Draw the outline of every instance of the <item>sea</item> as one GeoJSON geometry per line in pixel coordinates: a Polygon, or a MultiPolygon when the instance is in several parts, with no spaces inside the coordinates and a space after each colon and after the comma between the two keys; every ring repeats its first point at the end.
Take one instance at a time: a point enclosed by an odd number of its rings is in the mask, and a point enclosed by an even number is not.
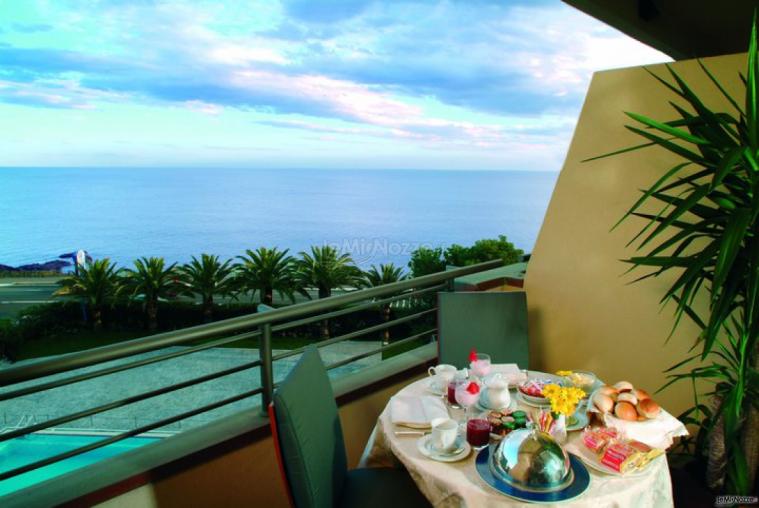
{"type": "Polygon", "coordinates": [[[504,235],[519,248],[529,253],[534,246],[558,173],[529,171],[425,170],[180,168],[0,168],[0,264],[16,265],[53,260],[65,253],[83,249],[95,258],[107,257],[123,266],[142,256],[161,256],[170,262],[187,262],[194,254],[211,253],[229,259],[261,246],[287,248],[293,255],[314,245],[330,244],[350,254],[360,267],[391,262],[405,267],[412,251],[420,246],[445,247],[455,243],[467,245],[477,240],[504,235]]]}

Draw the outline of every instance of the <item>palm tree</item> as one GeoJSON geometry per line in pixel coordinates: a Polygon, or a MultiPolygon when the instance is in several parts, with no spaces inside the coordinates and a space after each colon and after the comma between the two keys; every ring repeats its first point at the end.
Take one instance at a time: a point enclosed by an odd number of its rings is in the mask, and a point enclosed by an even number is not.
{"type": "Polygon", "coordinates": [[[200,260],[193,256],[190,262],[179,268],[180,273],[189,293],[199,295],[202,300],[202,311],[205,322],[211,322],[213,315],[213,303],[214,295],[224,296],[232,293],[234,281],[233,275],[234,267],[231,260],[221,262],[217,255],[201,254],[200,260]]]}
{"type": "MultiPolygon", "coordinates": [[[[364,278],[363,285],[367,287],[375,287],[400,281],[406,279],[407,275],[403,273],[403,267],[397,267],[392,263],[388,264],[380,264],[379,267],[372,265],[369,270],[364,273],[364,278]]],[[[382,321],[386,323],[390,321],[391,313],[390,303],[386,303],[381,306],[382,321]]],[[[386,327],[383,331],[383,345],[388,345],[390,341],[390,329],[386,327]]]]}
{"type": "Polygon", "coordinates": [[[158,300],[175,296],[176,292],[180,290],[180,284],[178,274],[175,269],[176,262],[166,267],[164,258],[154,257],[144,257],[134,261],[134,269],[125,269],[125,284],[131,291],[133,296],[143,296],[147,318],[148,328],[151,332],[157,329],[158,300]]]}
{"type": "Polygon", "coordinates": [[[294,258],[288,255],[289,249],[281,251],[276,248],[269,249],[265,247],[259,247],[255,251],[248,249],[245,256],[237,256],[242,261],[238,266],[238,272],[237,277],[239,285],[245,290],[251,291],[253,296],[256,291],[260,292],[260,302],[270,307],[273,303],[273,295],[276,290],[281,297],[287,295],[292,301],[294,290],[294,258]]]}
{"type": "MultiPolygon", "coordinates": [[[[349,253],[341,254],[334,247],[326,246],[311,246],[311,253],[300,252],[301,258],[296,261],[296,274],[298,286],[303,289],[307,287],[317,287],[319,299],[330,297],[333,288],[359,285],[361,278],[361,272],[355,265],[349,253]]],[[[329,337],[329,323],[325,319],[322,323],[321,335],[325,338],[329,337]]]]}
{"type": "Polygon", "coordinates": [[[59,282],[61,288],[54,293],[58,296],[66,296],[70,295],[83,297],[86,301],[90,311],[93,328],[98,329],[102,328],[102,310],[105,305],[112,304],[121,289],[118,271],[115,263],[111,263],[108,258],[95,260],[79,268],[78,273],[70,275],[59,282]]]}

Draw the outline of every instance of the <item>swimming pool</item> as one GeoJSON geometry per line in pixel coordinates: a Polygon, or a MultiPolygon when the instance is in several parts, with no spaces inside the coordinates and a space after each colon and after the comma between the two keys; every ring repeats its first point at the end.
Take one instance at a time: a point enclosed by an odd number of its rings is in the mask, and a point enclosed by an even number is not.
{"type": "MultiPolygon", "coordinates": [[[[103,436],[54,434],[32,434],[0,443],[0,471],[6,471],[61,453],[105,439],[103,436]]],[[[0,482],[0,496],[7,494],[116,455],[161,440],[157,437],[132,437],[70,458],[50,465],[0,482]]]]}

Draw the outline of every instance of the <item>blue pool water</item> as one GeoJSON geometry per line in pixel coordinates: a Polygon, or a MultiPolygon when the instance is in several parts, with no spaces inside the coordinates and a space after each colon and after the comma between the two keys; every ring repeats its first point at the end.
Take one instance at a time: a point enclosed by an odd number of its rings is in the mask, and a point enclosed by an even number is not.
{"type": "MultiPolygon", "coordinates": [[[[102,436],[37,434],[34,434],[0,443],[0,471],[6,471],[104,439],[102,436]]],[[[116,455],[160,440],[160,438],[138,437],[133,437],[112,444],[50,465],[0,482],[0,496],[35,484],[116,455]]]]}

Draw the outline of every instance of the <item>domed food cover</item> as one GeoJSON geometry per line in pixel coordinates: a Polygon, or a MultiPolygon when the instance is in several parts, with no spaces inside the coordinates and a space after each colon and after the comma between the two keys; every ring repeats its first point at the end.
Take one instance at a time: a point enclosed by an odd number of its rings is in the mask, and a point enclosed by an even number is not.
{"type": "Polygon", "coordinates": [[[489,464],[492,474],[512,486],[525,491],[538,492],[554,492],[565,488],[572,483],[574,476],[570,463],[569,457],[565,450],[548,434],[535,429],[519,429],[508,434],[498,445],[490,458],[489,464]]]}

